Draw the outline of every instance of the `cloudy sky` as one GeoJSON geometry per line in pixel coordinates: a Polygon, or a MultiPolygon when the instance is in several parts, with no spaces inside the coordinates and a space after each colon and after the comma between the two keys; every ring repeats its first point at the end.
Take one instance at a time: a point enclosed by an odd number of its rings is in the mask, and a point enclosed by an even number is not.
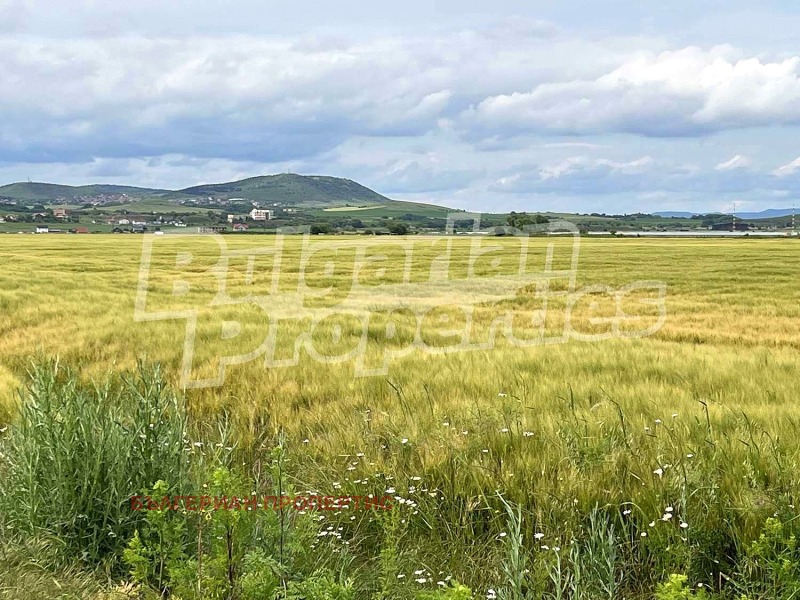
{"type": "Polygon", "coordinates": [[[226,0],[0,0],[0,184],[26,179],[75,184],[108,182],[171,188],[286,171],[349,177],[392,197],[484,211],[531,210],[622,212],[666,210],[729,210],[735,201],[743,210],[790,206],[800,199],[800,5],[796,0],[551,1],[523,0],[407,0],[392,4],[361,0],[240,0],[233,5],[226,0]]]}

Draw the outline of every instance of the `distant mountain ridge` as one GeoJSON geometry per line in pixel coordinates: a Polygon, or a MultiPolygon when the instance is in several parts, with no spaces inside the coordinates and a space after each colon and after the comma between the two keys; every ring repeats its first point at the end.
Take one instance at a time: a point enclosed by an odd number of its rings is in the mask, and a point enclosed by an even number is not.
{"type": "MultiPolygon", "coordinates": [[[[765,219],[783,217],[792,215],[795,210],[791,208],[783,209],[768,209],[757,212],[736,212],[736,217],[742,219],[765,219]]],[[[668,218],[692,218],[700,215],[715,214],[723,214],[733,216],[733,213],[706,212],[707,213],[674,211],[663,211],[652,213],[653,215],[668,218]]]]}
{"type": "Polygon", "coordinates": [[[218,200],[228,200],[234,198],[265,204],[281,203],[285,205],[319,207],[354,205],[358,206],[377,205],[394,201],[352,180],[326,176],[287,174],[281,174],[253,177],[233,182],[199,185],[177,190],[156,189],[106,184],[73,186],[34,182],[23,182],[0,186],[0,199],[22,202],[53,203],[59,202],[74,203],[83,199],[107,196],[127,196],[133,199],[158,198],[178,203],[211,197],[218,200]]]}

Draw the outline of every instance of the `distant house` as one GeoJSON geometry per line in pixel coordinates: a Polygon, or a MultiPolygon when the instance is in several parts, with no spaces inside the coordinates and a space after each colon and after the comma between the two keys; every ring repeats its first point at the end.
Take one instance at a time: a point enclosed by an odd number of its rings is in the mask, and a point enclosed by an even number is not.
{"type": "Polygon", "coordinates": [[[126,219],[121,219],[116,223],[119,225],[128,225],[130,224],[130,220],[126,219]]]}
{"type": "Polygon", "coordinates": [[[273,211],[271,210],[260,209],[254,208],[250,213],[250,218],[255,221],[263,221],[272,220],[273,216],[273,211]]]}
{"type": "Polygon", "coordinates": [[[249,230],[248,229],[248,225],[243,223],[234,223],[233,226],[233,231],[238,232],[236,231],[241,232],[249,230]]]}
{"type": "Polygon", "coordinates": [[[66,219],[68,216],[67,210],[63,208],[57,208],[53,209],[53,216],[58,219],[66,219]]]}
{"type": "Polygon", "coordinates": [[[73,233],[80,234],[88,234],[89,232],[89,228],[87,227],[77,227],[72,230],[73,233]]]}
{"type": "Polygon", "coordinates": [[[35,233],[39,234],[40,233],[49,233],[49,227],[45,226],[37,226],[35,230],[35,233]]]}
{"type": "Polygon", "coordinates": [[[198,228],[198,233],[204,234],[205,233],[221,233],[226,231],[226,226],[202,226],[198,228]]]}

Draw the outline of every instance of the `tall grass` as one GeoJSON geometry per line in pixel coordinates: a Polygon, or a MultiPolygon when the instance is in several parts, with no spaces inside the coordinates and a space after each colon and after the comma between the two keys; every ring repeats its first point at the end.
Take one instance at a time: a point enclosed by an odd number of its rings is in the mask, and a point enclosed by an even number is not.
{"type": "Polygon", "coordinates": [[[44,531],[62,540],[68,552],[95,565],[115,558],[134,531],[139,515],[131,511],[130,498],[161,479],[170,480],[180,490],[187,480],[187,417],[181,400],[166,387],[159,371],[142,369],[133,377],[126,376],[100,384],[81,381],[76,373],[62,367],[56,362],[34,364],[30,373],[30,383],[20,398],[18,415],[3,446],[3,485],[0,491],[0,502],[7,530],[32,534],[44,531]]]}

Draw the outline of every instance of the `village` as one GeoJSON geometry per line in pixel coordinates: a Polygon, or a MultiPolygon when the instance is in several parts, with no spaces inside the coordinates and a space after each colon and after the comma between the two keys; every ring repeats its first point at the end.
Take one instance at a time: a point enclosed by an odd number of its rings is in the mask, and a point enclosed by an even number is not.
{"type": "MultiPolygon", "coordinates": [[[[107,217],[100,219],[92,219],[88,224],[81,224],[83,215],[75,215],[66,208],[54,208],[43,212],[34,212],[24,219],[16,214],[0,215],[0,223],[31,223],[33,227],[27,232],[37,234],[87,234],[95,232],[128,233],[162,233],[165,228],[187,229],[193,219],[183,217],[173,217],[168,215],[128,214],[107,217]]],[[[263,224],[274,219],[276,215],[276,210],[254,207],[248,214],[228,214],[224,224],[193,223],[199,233],[246,232],[255,224],[263,224]]],[[[219,216],[210,212],[203,221],[221,220],[219,216]]],[[[26,233],[23,229],[18,233],[26,233]]]]}

